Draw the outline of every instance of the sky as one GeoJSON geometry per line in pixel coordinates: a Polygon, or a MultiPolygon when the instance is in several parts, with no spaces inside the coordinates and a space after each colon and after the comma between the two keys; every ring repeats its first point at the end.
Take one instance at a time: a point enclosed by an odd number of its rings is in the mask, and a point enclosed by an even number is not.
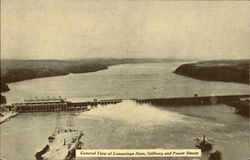
{"type": "Polygon", "coordinates": [[[97,58],[101,57],[108,58],[170,58],[193,59],[240,59],[249,58],[250,48],[250,16],[249,18],[250,5],[249,1],[191,1],[137,0],[39,0],[2,0],[1,9],[1,59],[62,59],[97,58]]]}

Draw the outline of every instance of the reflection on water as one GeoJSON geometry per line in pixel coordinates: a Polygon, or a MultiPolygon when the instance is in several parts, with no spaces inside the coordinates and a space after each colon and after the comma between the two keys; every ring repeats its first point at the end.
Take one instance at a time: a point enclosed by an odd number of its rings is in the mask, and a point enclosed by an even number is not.
{"type": "Polygon", "coordinates": [[[91,73],[77,74],[72,74],[65,76],[52,77],[30,80],[9,84],[10,91],[4,93],[7,99],[8,103],[23,101],[23,98],[37,97],[58,96],[67,97],[68,100],[77,101],[93,100],[95,98],[99,99],[130,98],[158,98],[192,96],[196,93],[199,95],[213,95],[236,94],[241,94],[248,93],[248,85],[244,84],[217,82],[212,82],[196,80],[191,78],[185,77],[171,73],[182,63],[163,63],[161,64],[128,64],[113,66],[106,70],[91,73]]]}
{"type": "MultiPolygon", "coordinates": [[[[215,147],[223,153],[223,160],[230,160],[247,159],[249,151],[249,123],[248,119],[235,114],[232,108],[224,105],[220,105],[196,107],[195,106],[171,107],[152,106],[147,104],[141,105],[135,103],[131,101],[126,101],[120,104],[104,106],[106,107],[99,106],[88,112],[81,113],[80,116],[74,116],[75,128],[85,130],[85,135],[83,139],[85,149],[124,149],[128,148],[145,149],[154,149],[158,148],[169,149],[177,149],[194,148],[194,142],[191,138],[200,136],[204,133],[215,140],[215,147]]],[[[248,93],[248,85],[232,83],[200,81],[173,74],[172,72],[180,63],[168,63],[166,64],[134,64],[113,66],[106,70],[93,73],[79,74],[30,80],[9,84],[11,91],[5,93],[6,97],[9,102],[21,101],[22,99],[37,96],[53,96],[57,95],[66,96],[71,100],[83,101],[95,98],[101,99],[110,98],[157,98],[164,97],[193,96],[194,92],[200,95],[225,94],[248,93]]],[[[1,124],[1,157],[10,160],[33,160],[35,153],[46,145],[48,136],[52,134],[56,123],[56,113],[28,113],[18,115],[6,123],[1,124]]],[[[61,114],[62,124],[65,124],[69,114],[63,111],[61,114]]],[[[208,155],[204,155],[200,159],[205,160],[208,155]]]]}

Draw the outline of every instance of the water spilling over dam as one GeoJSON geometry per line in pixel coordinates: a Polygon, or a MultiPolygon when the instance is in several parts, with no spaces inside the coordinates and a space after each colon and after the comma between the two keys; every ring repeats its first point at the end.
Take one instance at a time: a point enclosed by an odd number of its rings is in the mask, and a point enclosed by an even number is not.
{"type": "MultiPolygon", "coordinates": [[[[121,103],[124,99],[118,99],[100,100],[94,99],[93,101],[81,102],[74,102],[66,101],[66,99],[58,98],[51,99],[47,98],[48,99],[34,99],[26,100],[22,103],[15,103],[10,106],[11,107],[15,110],[19,112],[54,112],[59,110],[62,111],[78,110],[81,109],[88,110],[90,106],[91,107],[99,105],[105,105],[121,103]]],[[[143,99],[131,99],[131,101],[142,104],[149,104],[157,106],[181,106],[198,105],[196,106],[203,105],[226,104],[239,101],[243,98],[248,98],[249,100],[250,95],[246,94],[242,95],[233,95],[207,96],[199,97],[196,93],[194,97],[187,97],[169,98],[165,98],[143,99]]]]}
{"type": "Polygon", "coordinates": [[[185,116],[168,111],[159,109],[149,104],[139,104],[135,102],[130,100],[127,100],[117,104],[109,104],[105,106],[99,105],[91,110],[90,112],[83,112],[80,116],[79,118],[87,119],[91,118],[103,121],[105,118],[117,121],[119,121],[131,124],[144,125],[153,125],[162,123],[181,122],[185,117],[185,116]]]}
{"type": "MultiPolygon", "coordinates": [[[[76,127],[80,130],[85,130],[84,143],[84,149],[94,149],[98,148],[103,149],[127,149],[139,148],[143,149],[168,148],[190,148],[194,147],[192,138],[201,135],[205,132],[208,136],[216,140],[216,146],[223,154],[223,159],[229,160],[242,159],[248,158],[248,147],[249,119],[233,113],[234,109],[223,104],[212,104],[210,98],[208,99],[209,105],[205,104],[198,107],[194,105],[175,106],[169,105],[164,106],[157,102],[157,99],[190,97],[195,98],[193,93],[197,93],[199,97],[227,95],[239,95],[250,94],[247,85],[242,84],[219,82],[211,82],[201,81],[173,74],[172,71],[180,64],[176,63],[168,63],[166,64],[133,64],[113,66],[106,70],[93,73],[81,74],[72,74],[64,76],[44,78],[12,83],[8,86],[12,89],[8,92],[4,93],[9,103],[14,103],[23,102],[22,98],[49,96],[60,95],[63,97],[67,97],[67,101],[72,102],[73,106],[80,107],[79,102],[93,102],[94,97],[97,101],[104,100],[121,99],[125,97],[127,99],[132,99],[136,97],[140,100],[151,99],[156,99],[155,104],[146,103],[124,102],[113,104],[103,101],[106,105],[99,104],[88,112],[83,112],[78,116],[74,117],[76,127]],[[127,115],[123,117],[123,112],[127,115]]],[[[54,130],[56,115],[55,111],[45,112],[33,112],[21,113],[6,123],[1,124],[1,146],[5,146],[1,151],[1,157],[10,160],[23,159],[30,160],[34,160],[34,154],[42,148],[47,142],[48,135],[54,130]]],[[[61,118],[63,122],[68,116],[68,111],[61,111],[61,118]]]]}

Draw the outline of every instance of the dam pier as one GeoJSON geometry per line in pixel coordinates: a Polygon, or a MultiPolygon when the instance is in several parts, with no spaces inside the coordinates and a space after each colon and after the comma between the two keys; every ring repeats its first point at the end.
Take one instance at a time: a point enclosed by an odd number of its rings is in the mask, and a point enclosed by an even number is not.
{"type": "MultiPolygon", "coordinates": [[[[10,106],[12,109],[18,112],[24,113],[33,112],[52,112],[61,111],[84,110],[88,110],[93,107],[99,105],[101,105],[105,106],[105,105],[121,103],[124,99],[116,99],[100,100],[94,99],[93,101],[79,102],[72,102],[60,97],[58,98],[51,98],[47,97],[47,98],[38,99],[38,98],[34,99],[24,100],[24,102],[20,103],[15,103],[10,106]]],[[[250,95],[249,94],[239,95],[229,95],[207,96],[201,96],[201,97],[196,94],[195,93],[194,97],[182,97],[164,98],[142,99],[126,99],[127,100],[131,100],[137,102],[135,103],[144,104],[149,104],[157,106],[193,106],[211,105],[220,104],[227,104],[240,101],[243,99],[249,99],[250,95]]]]}

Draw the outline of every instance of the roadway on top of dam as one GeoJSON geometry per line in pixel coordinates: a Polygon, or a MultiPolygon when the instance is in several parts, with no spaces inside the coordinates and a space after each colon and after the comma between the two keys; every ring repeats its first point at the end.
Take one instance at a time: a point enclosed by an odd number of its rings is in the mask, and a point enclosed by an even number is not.
{"type": "Polygon", "coordinates": [[[249,94],[243,94],[241,95],[230,95],[210,96],[204,96],[200,97],[196,95],[193,97],[185,97],[163,98],[143,99],[116,99],[100,100],[94,99],[94,101],[80,102],[68,102],[68,105],[71,106],[85,106],[92,105],[90,106],[97,105],[101,105],[114,104],[122,102],[124,100],[130,100],[134,101],[138,103],[145,103],[155,105],[160,105],[164,106],[173,105],[171,106],[180,105],[200,105],[219,104],[224,104],[236,101],[238,101],[242,98],[249,98],[250,96],[249,94]]]}

